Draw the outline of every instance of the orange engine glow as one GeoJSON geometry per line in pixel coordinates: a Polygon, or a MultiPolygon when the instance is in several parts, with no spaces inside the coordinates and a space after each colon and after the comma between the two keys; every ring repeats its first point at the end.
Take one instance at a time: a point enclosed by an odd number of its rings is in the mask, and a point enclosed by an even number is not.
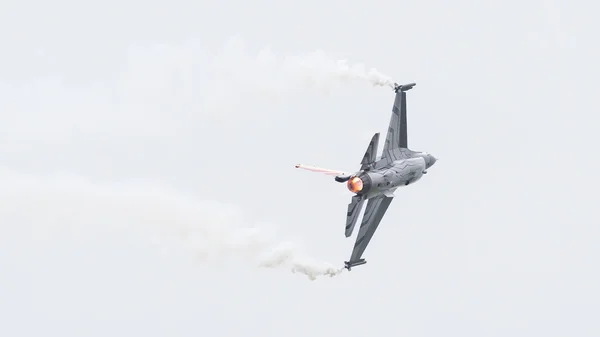
{"type": "Polygon", "coordinates": [[[360,178],[356,177],[352,177],[352,178],[348,180],[347,186],[350,191],[354,193],[358,193],[358,192],[362,191],[363,187],[363,182],[360,178]]]}

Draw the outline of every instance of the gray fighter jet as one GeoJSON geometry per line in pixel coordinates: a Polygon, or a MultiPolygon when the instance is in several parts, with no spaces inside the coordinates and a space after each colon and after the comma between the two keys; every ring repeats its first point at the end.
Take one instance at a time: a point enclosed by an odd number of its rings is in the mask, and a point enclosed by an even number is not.
{"type": "Polygon", "coordinates": [[[381,156],[377,156],[379,133],[374,134],[363,157],[359,171],[352,173],[299,164],[295,167],[334,176],[336,182],[347,183],[347,188],[354,194],[348,207],[345,231],[345,236],[349,237],[352,233],[364,203],[367,202],[366,208],[349,262],[345,260],[345,267],[349,270],[355,266],[365,264],[366,260],[362,256],[374,233],[394,197],[394,192],[400,187],[417,182],[437,160],[434,156],[428,153],[410,150],[407,143],[406,92],[414,87],[416,83],[400,85],[396,84],[394,90],[396,94],[386,138],[381,156]]]}

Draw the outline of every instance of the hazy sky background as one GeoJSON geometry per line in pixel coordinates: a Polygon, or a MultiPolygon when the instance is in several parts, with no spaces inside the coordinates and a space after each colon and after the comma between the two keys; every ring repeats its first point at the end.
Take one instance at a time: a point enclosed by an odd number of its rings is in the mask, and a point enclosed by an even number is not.
{"type": "Polygon", "coordinates": [[[600,290],[597,205],[599,56],[596,10],[582,1],[434,2],[372,1],[354,5],[348,2],[192,1],[19,2],[7,0],[0,5],[0,163],[2,183],[0,214],[0,335],[5,336],[366,336],[598,336],[600,290]],[[387,129],[394,92],[362,81],[341,82],[323,74],[312,87],[265,56],[302,58],[320,48],[331,60],[345,59],[372,67],[400,82],[418,84],[408,95],[409,147],[434,154],[440,160],[418,184],[400,190],[365,254],[368,264],[333,278],[323,277],[313,281],[285,269],[261,269],[244,259],[256,257],[249,247],[224,264],[202,262],[202,251],[223,257],[221,236],[240,232],[227,226],[259,226],[264,235],[275,231],[276,242],[290,241],[314,259],[342,266],[355,242],[342,234],[350,192],[328,177],[293,169],[298,162],[345,170],[356,170],[373,133],[387,129]],[[170,234],[194,227],[201,242],[183,244],[170,234]],[[167,189],[147,193],[109,187],[124,182],[167,189]],[[54,175],[92,183],[52,181],[54,175]]]}

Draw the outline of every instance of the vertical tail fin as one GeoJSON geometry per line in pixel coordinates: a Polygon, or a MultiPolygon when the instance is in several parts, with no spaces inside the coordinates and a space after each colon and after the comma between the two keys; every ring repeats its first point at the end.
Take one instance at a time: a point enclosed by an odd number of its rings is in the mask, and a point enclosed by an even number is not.
{"type": "Polygon", "coordinates": [[[361,162],[361,166],[360,170],[363,170],[370,166],[376,159],[378,147],[379,139],[379,133],[375,133],[372,138],[369,144],[361,162]]]}

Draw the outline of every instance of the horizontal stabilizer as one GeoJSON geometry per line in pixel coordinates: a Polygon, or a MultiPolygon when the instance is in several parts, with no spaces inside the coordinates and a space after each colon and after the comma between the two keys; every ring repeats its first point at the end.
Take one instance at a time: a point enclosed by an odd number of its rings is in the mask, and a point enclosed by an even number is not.
{"type": "Polygon", "coordinates": [[[345,234],[346,237],[350,237],[356,224],[364,203],[366,201],[360,196],[352,196],[351,202],[348,206],[347,219],[346,221],[345,234]]]}

